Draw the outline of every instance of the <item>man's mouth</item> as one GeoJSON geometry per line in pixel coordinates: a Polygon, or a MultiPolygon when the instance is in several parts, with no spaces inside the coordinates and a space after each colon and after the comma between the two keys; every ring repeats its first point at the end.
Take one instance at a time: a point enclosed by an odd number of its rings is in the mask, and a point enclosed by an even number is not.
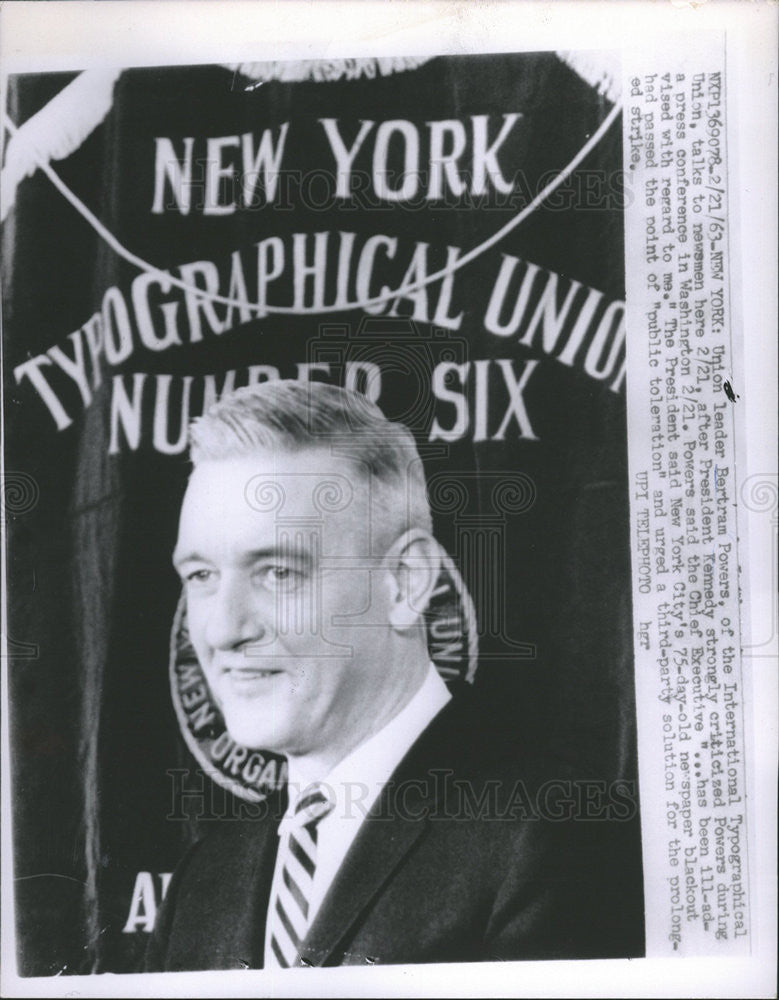
{"type": "Polygon", "coordinates": [[[281,670],[271,669],[253,669],[228,667],[223,669],[222,673],[227,673],[233,676],[252,678],[253,677],[266,677],[281,673],[281,670]]]}
{"type": "Polygon", "coordinates": [[[221,674],[233,692],[240,694],[252,694],[262,690],[278,676],[285,672],[281,670],[272,668],[256,668],[241,666],[227,666],[221,668],[221,674]]]}

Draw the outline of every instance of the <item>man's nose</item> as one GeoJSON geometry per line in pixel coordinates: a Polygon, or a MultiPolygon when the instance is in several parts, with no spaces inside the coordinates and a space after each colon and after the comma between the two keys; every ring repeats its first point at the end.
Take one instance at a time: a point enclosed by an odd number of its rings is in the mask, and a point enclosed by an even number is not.
{"type": "Polygon", "coordinates": [[[211,648],[227,650],[255,643],[266,641],[269,631],[269,623],[252,597],[251,589],[246,584],[228,577],[221,580],[217,592],[212,596],[205,632],[206,639],[211,648]]]}

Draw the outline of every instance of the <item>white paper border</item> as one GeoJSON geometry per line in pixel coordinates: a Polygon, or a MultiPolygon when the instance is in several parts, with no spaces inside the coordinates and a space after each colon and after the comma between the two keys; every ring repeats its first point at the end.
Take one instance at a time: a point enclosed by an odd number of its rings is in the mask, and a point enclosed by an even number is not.
{"type": "MultiPolygon", "coordinates": [[[[730,143],[731,157],[738,156],[739,189],[730,189],[740,217],[733,220],[732,236],[742,252],[742,311],[746,339],[741,399],[747,413],[748,430],[738,466],[739,485],[751,473],[776,478],[776,136],[777,6],[768,2],[645,2],[641,0],[587,0],[509,3],[418,2],[414,0],[316,0],[125,0],[14,3],[0,6],[0,62],[4,72],[76,70],[96,66],[143,66],[290,59],[631,47],[637,37],[650,46],[658,33],[723,28],[727,31],[730,121],[738,121],[739,137],[730,143]]],[[[755,841],[749,866],[758,872],[753,951],[751,959],[688,959],[518,963],[287,971],[280,976],[258,972],[18,979],[13,973],[15,949],[12,904],[7,711],[2,718],[3,749],[2,994],[8,996],[456,996],[772,997],[776,995],[776,852],[777,664],[775,649],[768,655],[745,657],[745,669],[752,660],[753,781],[755,841]]],[[[752,636],[759,637],[776,614],[773,587],[775,540],[768,515],[742,509],[740,524],[749,546],[748,580],[743,581],[752,636]]]]}

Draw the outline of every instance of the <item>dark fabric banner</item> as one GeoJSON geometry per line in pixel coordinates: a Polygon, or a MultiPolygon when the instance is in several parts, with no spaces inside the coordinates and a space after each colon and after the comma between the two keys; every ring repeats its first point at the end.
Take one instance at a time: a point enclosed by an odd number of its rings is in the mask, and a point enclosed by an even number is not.
{"type": "MultiPolygon", "coordinates": [[[[199,66],[122,71],[110,84],[106,109],[66,155],[52,160],[65,192],[40,169],[18,182],[2,235],[6,475],[22,499],[7,506],[10,733],[18,954],[23,975],[133,970],[138,964],[170,873],[193,837],[283,782],[283,767],[273,754],[242,756],[223,738],[188,663],[179,582],[170,562],[187,475],[187,423],[227,390],[272,378],[321,380],[363,391],[413,431],[425,465],[436,535],[452,559],[453,600],[430,629],[431,653],[447,682],[474,685],[482,731],[513,728],[596,782],[624,781],[636,799],[636,777],[627,473],[621,123],[602,78],[553,53],[264,67],[199,66]]],[[[20,130],[78,79],[74,73],[12,77],[7,113],[20,130]]]]}

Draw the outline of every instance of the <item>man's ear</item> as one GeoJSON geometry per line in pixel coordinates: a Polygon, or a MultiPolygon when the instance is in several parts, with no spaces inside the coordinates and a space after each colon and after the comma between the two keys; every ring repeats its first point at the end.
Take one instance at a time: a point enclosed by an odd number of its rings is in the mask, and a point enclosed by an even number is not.
{"type": "Polygon", "coordinates": [[[390,576],[391,598],[389,617],[390,624],[396,631],[405,631],[420,625],[440,572],[441,551],[438,542],[427,532],[421,529],[410,529],[398,538],[386,554],[385,561],[390,576]]]}

